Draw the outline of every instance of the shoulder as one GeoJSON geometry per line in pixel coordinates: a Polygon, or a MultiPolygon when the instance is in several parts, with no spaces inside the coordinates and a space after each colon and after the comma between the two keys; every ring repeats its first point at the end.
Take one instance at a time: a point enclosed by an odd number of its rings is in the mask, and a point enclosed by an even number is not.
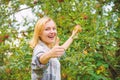
{"type": "Polygon", "coordinates": [[[37,44],[34,49],[35,50],[37,50],[42,48],[44,47],[40,44],[37,44]]]}
{"type": "Polygon", "coordinates": [[[39,53],[44,53],[44,45],[43,47],[40,43],[38,44],[37,44],[33,50],[33,54],[35,55],[39,53]]]}

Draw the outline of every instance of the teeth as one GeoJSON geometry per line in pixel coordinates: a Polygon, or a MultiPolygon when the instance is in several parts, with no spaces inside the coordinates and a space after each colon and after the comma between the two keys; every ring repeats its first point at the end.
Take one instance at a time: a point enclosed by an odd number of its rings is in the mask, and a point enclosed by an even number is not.
{"type": "Polygon", "coordinates": [[[50,38],[55,38],[53,37],[47,36],[50,38]]]}

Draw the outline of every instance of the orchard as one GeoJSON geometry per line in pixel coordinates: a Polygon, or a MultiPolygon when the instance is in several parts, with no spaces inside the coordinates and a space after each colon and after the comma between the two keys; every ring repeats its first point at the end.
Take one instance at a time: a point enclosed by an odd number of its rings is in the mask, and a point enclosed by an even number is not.
{"type": "Polygon", "coordinates": [[[29,41],[31,40],[33,33],[35,24],[37,20],[38,19],[46,15],[51,17],[55,21],[57,25],[58,35],[60,40],[60,44],[63,44],[68,38],[71,34],[72,30],[73,30],[75,25],[79,25],[82,27],[82,31],[79,32],[77,37],[68,50],[66,50],[65,55],[60,58],[61,68],[61,74],[62,80],[120,80],[120,4],[119,6],[120,2],[119,0],[1,0],[0,3],[0,80],[31,80],[31,64],[32,50],[29,46],[29,41]],[[15,15],[20,12],[27,9],[31,9],[32,12],[36,19],[30,21],[29,16],[25,18],[19,24],[18,22],[15,15]],[[26,28],[28,28],[25,30],[21,30],[21,32],[19,27],[26,28]],[[21,6],[24,6],[25,4],[26,8],[21,8],[21,6]]]}

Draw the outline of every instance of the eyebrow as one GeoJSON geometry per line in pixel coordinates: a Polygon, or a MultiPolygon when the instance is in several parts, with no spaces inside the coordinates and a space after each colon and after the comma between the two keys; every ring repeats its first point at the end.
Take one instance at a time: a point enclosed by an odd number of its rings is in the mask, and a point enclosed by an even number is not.
{"type": "MultiPolygon", "coordinates": [[[[46,28],[52,27],[50,26],[46,26],[46,28]]],[[[56,26],[51,26],[54,27],[56,28],[56,26]]]]}

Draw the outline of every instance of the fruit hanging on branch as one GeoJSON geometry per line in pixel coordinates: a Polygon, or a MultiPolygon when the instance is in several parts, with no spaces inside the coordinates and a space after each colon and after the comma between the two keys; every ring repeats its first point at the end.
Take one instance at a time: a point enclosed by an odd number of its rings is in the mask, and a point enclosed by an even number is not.
{"type": "Polygon", "coordinates": [[[82,18],[85,20],[89,19],[88,18],[88,16],[86,15],[82,18]]]}
{"type": "Polygon", "coordinates": [[[63,0],[58,0],[59,3],[60,1],[60,3],[65,1],[63,0]]]}
{"type": "Polygon", "coordinates": [[[34,0],[34,4],[37,4],[38,0],[34,0]]]}
{"type": "Polygon", "coordinates": [[[9,35],[7,34],[3,36],[5,37],[3,38],[8,39],[9,37],[9,35]]]}

